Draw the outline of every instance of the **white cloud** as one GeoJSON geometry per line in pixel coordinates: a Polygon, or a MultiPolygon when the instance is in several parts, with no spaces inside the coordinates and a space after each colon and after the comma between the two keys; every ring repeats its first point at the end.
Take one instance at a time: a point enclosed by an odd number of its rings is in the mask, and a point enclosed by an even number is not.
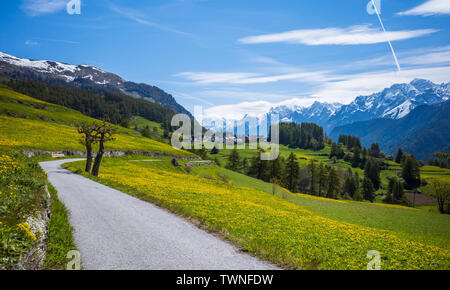
{"type": "Polygon", "coordinates": [[[25,45],[30,46],[34,46],[38,45],[38,42],[31,40],[26,40],[25,43],[25,45]]]}
{"type": "MultiPolygon", "coordinates": [[[[440,47],[422,48],[404,51],[398,53],[399,60],[402,66],[410,67],[415,66],[446,65],[450,63],[450,46],[444,46],[440,47]]],[[[386,55],[378,57],[359,61],[340,66],[342,68],[349,69],[356,69],[373,68],[377,66],[393,66],[394,64],[390,55],[386,55]]]]}
{"type": "Polygon", "coordinates": [[[280,106],[284,105],[291,106],[295,105],[300,106],[308,106],[312,104],[315,100],[312,98],[305,99],[295,98],[285,101],[276,103],[276,102],[261,101],[249,102],[244,102],[236,104],[231,105],[227,105],[215,106],[204,110],[204,118],[209,119],[217,120],[223,118],[227,120],[239,120],[243,119],[246,115],[250,117],[259,117],[268,112],[271,108],[280,106]]]}
{"type": "Polygon", "coordinates": [[[441,65],[445,64],[450,63],[450,46],[449,46],[433,50],[427,53],[416,56],[410,56],[402,59],[402,63],[404,64],[411,65],[441,65]]]}
{"type": "Polygon", "coordinates": [[[256,56],[258,57],[254,57],[247,60],[250,62],[254,62],[255,63],[271,65],[281,66],[285,66],[285,64],[275,59],[269,57],[261,56],[256,56]]]}
{"type": "MultiPolygon", "coordinates": [[[[220,100],[223,105],[213,106],[205,110],[206,117],[210,119],[218,119],[241,120],[245,115],[260,116],[267,112],[273,107],[284,105],[293,106],[297,105],[304,106],[316,101],[332,103],[349,103],[359,96],[372,94],[380,91],[397,83],[408,83],[417,78],[428,79],[436,83],[449,82],[450,70],[450,46],[424,47],[411,50],[404,50],[399,53],[400,61],[403,67],[401,72],[394,71],[394,64],[390,55],[382,56],[343,65],[335,66],[336,70],[332,71],[300,71],[300,68],[281,63],[273,59],[259,58],[251,58],[250,61],[269,65],[261,70],[266,73],[239,72],[235,73],[191,72],[176,75],[192,81],[196,85],[206,88],[192,93],[203,100],[220,100]],[[252,84],[269,83],[279,81],[299,82],[306,84],[293,91],[278,91],[274,94],[270,90],[264,91],[248,91],[252,84]],[[269,73],[280,66],[286,66],[290,72],[285,74],[269,73]],[[216,84],[232,86],[227,88],[213,89],[216,84]]],[[[288,87],[292,90],[292,84],[288,87]]]]}
{"type": "Polygon", "coordinates": [[[193,36],[193,35],[170,27],[153,22],[149,21],[146,16],[139,11],[134,9],[119,7],[115,6],[114,4],[110,4],[110,9],[114,12],[129,19],[141,24],[148,26],[164,31],[170,32],[187,36],[193,36]]]}
{"type": "Polygon", "coordinates": [[[246,37],[239,40],[240,43],[247,44],[274,43],[287,43],[302,44],[311,46],[324,45],[349,45],[372,44],[386,42],[388,39],[392,41],[404,40],[419,37],[437,32],[437,30],[431,29],[410,30],[392,31],[385,33],[381,30],[375,29],[367,25],[362,25],[358,26],[353,26],[346,28],[335,28],[313,29],[297,30],[280,33],[246,37]]]}
{"type": "Polygon", "coordinates": [[[53,13],[58,12],[64,9],[65,9],[66,6],[68,2],[67,0],[23,0],[21,8],[28,14],[32,16],[36,16],[40,15],[53,13]]]}
{"type": "Polygon", "coordinates": [[[418,15],[427,16],[441,14],[450,14],[450,1],[448,0],[428,0],[428,1],[422,4],[407,11],[401,12],[397,14],[399,15],[418,15]]]}
{"type": "Polygon", "coordinates": [[[254,116],[260,116],[270,110],[270,108],[284,105],[289,106],[306,106],[310,105],[315,101],[348,104],[357,97],[363,95],[369,95],[380,91],[397,83],[408,83],[417,78],[422,78],[430,80],[436,83],[449,82],[450,66],[442,67],[416,68],[405,69],[400,72],[394,71],[379,71],[368,73],[340,75],[332,75],[328,76],[328,80],[317,86],[309,96],[297,97],[286,94],[280,94],[272,95],[269,93],[262,94],[257,92],[233,91],[207,91],[202,93],[206,96],[213,98],[253,99],[253,101],[227,105],[214,106],[205,110],[205,117],[211,119],[217,119],[224,118],[230,120],[241,120],[245,115],[254,116]],[[275,101],[255,101],[259,99],[273,100],[275,101]]]}
{"type": "Polygon", "coordinates": [[[258,74],[250,73],[242,73],[238,72],[232,73],[223,73],[201,72],[184,72],[174,75],[177,77],[182,77],[188,80],[194,81],[197,83],[202,84],[225,83],[239,83],[246,79],[258,76],[258,74]]]}
{"type": "Polygon", "coordinates": [[[245,73],[241,72],[229,73],[194,72],[183,72],[174,76],[182,77],[200,84],[254,84],[271,83],[280,81],[291,80],[311,82],[316,81],[324,81],[324,72],[302,72],[285,74],[271,75],[264,75],[256,73],[245,73]]]}
{"type": "Polygon", "coordinates": [[[450,66],[445,66],[443,67],[417,68],[404,69],[400,72],[394,71],[379,71],[368,73],[343,75],[341,76],[336,76],[337,81],[329,82],[324,83],[313,95],[321,101],[330,102],[350,103],[355,97],[363,95],[369,95],[380,91],[397,83],[408,83],[417,78],[427,79],[437,83],[448,82],[450,73],[450,66]]]}

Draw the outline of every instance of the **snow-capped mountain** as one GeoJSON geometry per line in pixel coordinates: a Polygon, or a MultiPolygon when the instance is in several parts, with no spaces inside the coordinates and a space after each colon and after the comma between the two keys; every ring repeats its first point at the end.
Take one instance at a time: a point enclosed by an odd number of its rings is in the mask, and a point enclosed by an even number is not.
{"type": "Polygon", "coordinates": [[[280,107],[272,108],[270,113],[280,113],[280,119],[284,122],[312,122],[324,127],[327,132],[331,132],[333,128],[352,123],[380,118],[393,119],[399,119],[408,115],[411,111],[419,106],[427,104],[430,105],[447,101],[450,96],[450,83],[436,84],[430,81],[421,79],[416,79],[408,84],[397,84],[385,89],[381,92],[366,96],[357,97],[354,101],[347,105],[333,104],[315,102],[311,107],[303,107],[299,106],[289,107],[284,106],[280,107]]]}
{"type": "Polygon", "coordinates": [[[310,106],[282,106],[276,107],[271,109],[269,113],[274,114],[279,114],[279,119],[283,122],[293,122],[300,123],[305,122],[314,123],[322,125],[331,118],[342,105],[343,104],[335,103],[331,104],[318,102],[316,101],[310,106]]]}
{"type": "Polygon", "coordinates": [[[398,119],[405,117],[414,109],[421,105],[428,104],[430,105],[443,102],[449,99],[450,93],[450,83],[438,85],[430,81],[421,79],[416,79],[408,84],[397,84],[385,89],[381,92],[373,94],[369,96],[361,96],[356,98],[352,103],[343,106],[337,111],[335,115],[331,117],[327,125],[327,129],[351,123],[379,118],[398,119]]]}
{"type": "Polygon", "coordinates": [[[173,97],[162,90],[156,87],[145,84],[139,84],[127,81],[123,79],[119,76],[102,70],[93,66],[85,65],[73,65],[59,62],[44,60],[36,60],[24,59],[0,52],[0,75],[21,79],[29,79],[49,83],[55,85],[70,87],[77,87],[87,89],[92,89],[102,91],[111,91],[118,92],[140,98],[144,98],[169,107],[179,113],[184,113],[191,115],[187,110],[177,103],[173,97]]]}

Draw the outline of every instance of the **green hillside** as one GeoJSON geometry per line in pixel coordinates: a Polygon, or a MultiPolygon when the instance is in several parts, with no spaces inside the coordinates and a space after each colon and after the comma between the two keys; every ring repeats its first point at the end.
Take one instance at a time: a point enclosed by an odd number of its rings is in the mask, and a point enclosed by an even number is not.
{"type": "MultiPolygon", "coordinates": [[[[6,88],[0,88],[0,146],[11,146],[20,149],[56,151],[65,150],[84,150],[84,147],[78,142],[79,136],[75,127],[78,124],[82,122],[92,122],[95,120],[80,113],[80,112],[63,107],[38,100],[18,93],[6,88]]],[[[189,156],[193,154],[185,151],[175,149],[169,145],[146,138],[134,130],[115,126],[118,131],[115,142],[107,143],[107,150],[135,150],[153,152],[157,151],[164,152],[180,156],[189,156]]]]}
{"type": "MultiPolygon", "coordinates": [[[[360,177],[364,177],[364,170],[358,167],[353,167],[350,162],[348,162],[342,159],[338,159],[335,164],[329,157],[331,147],[328,145],[322,150],[315,151],[307,149],[293,148],[289,148],[288,146],[280,145],[280,156],[287,158],[289,154],[294,153],[302,170],[307,170],[311,160],[335,167],[341,172],[341,175],[345,174],[348,170],[352,170],[353,173],[358,173],[360,177]]],[[[388,178],[396,176],[401,172],[401,166],[393,161],[384,160],[387,166],[380,171],[381,184],[383,188],[378,190],[376,193],[375,202],[382,203],[382,201],[385,197],[386,190],[388,186],[388,178]]],[[[443,181],[450,182],[450,170],[433,166],[422,166],[420,169],[422,179],[426,181],[434,180],[438,179],[443,181]]],[[[229,156],[231,155],[232,149],[221,149],[218,154],[212,154],[208,153],[208,159],[214,160],[218,160],[221,166],[227,166],[229,156]]],[[[244,150],[239,150],[239,154],[242,160],[247,159],[249,163],[251,159],[260,154],[255,150],[246,149],[244,150]]],[[[427,185],[420,187],[420,191],[424,194],[431,193],[431,187],[428,183],[427,185]]],[[[425,210],[437,211],[437,203],[423,208],[425,210]]]]}
{"type": "MultiPolygon", "coordinates": [[[[280,189],[272,196],[272,185],[216,166],[204,166],[186,170],[184,166],[187,161],[181,161],[181,167],[174,167],[167,157],[149,159],[148,157],[129,156],[105,159],[101,175],[94,180],[116,188],[142,199],[150,201],[182,215],[223,236],[247,251],[286,268],[301,269],[365,269],[367,262],[366,256],[368,251],[376,249],[382,253],[382,269],[448,269],[450,254],[450,216],[436,214],[398,206],[384,206],[366,203],[339,201],[303,195],[293,195],[280,189]]],[[[75,172],[82,172],[84,161],[71,163],[65,166],[75,172]]]]}
{"type": "MultiPolygon", "coordinates": [[[[331,199],[291,192],[263,181],[214,165],[190,167],[187,160],[179,160],[180,166],[173,166],[171,157],[125,156],[104,159],[99,177],[85,176],[171,210],[220,235],[239,246],[243,250],[288,269],[365,269],[368,262],[366,256],[368,251],[377,250],[382,254],[382,269],[450,269],[450,216],[401,206],[331,199]]],[[[83,150],[75,126],[81,122],[95,120],[74,110],[34,99],[5,88],[0,88],[0,148],[58,151],[63,150],[83,150]]],[[[116,126],[118,133],[115,141],[107,143],[107,150],[125,150],[158,151],[180,156],[194,156],[190,152],[174,149],[169,145],[144,137],[137,131],[116,126]]],[[[331,149],[328,144],[324,149],[317,151],[280,146],[281,156],[286,158],[291,152],[295,154],[301,167],[305,167],[313,160],[337,167],[344,173],[349,169],[362,174],[362,170],[341,159],[334,162],[329,157],[331,149]]],[[[450,170],[425,165],[421,170],[423,179],[436,178],[449,179],[450,170]]],[[[162,130],[158,124],[139,117],[130,119],[132,126],[155,128],[154,132],[160,134],[162,130]]],[[[396,175],[401,167],[394,162],[388,162],[388,167],[381,172],[383,185],[387,185],[386,177],[396,175]]],[[[224,166],[232,151],[228,150],[219,150],[218,154],[207,154],[207,159],[216,159],[224,166]]],[[[67,164],[67,168],[77,173],[83,173],[84,161],[67,164]]],[[[249,160],[258,154],[256,150],[239,150],[240,156],[249,160]]],[[[62,258],[60,254],[55,253],[49,265],[59,264],[62,258]]],[[[66,218],[64,234],[71,240],[66,218]]],[[[53,239],[52,249],[58,248],[57,242],[53,239]]],[[[31,239],[25,244],[30,247],[31,239]]]]}

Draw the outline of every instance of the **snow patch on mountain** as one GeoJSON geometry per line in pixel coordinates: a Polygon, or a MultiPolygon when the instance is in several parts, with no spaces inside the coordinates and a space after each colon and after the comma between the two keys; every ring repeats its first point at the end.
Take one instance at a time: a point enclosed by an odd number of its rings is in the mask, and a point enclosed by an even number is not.
{"type": "Polygon", "coordinates": [[[104,71],[96,67],[84,64],[78,65],[74,65],[58,62],[46,60],[34,60],[21,58],[0,52],[0,75],[18,79],[23,79],[43,82],[58,86],[73,87],[94,90],[118,92],[138,98],[143,98],[171,108],[178,113],[182,113],[191,116],[190,112],[176,102],[173,96],[154,86],[141,83],[140,84],[125,80],[115,74],[104,71]]]}
{"type": "Polygon", "coordinates": [[[359,96],[354,101],[347,105],[322,103],[316,102],[310,106],[281,106],[270,109],[270,113],[276,113],[280,114],[280,120],[299,123],[306,122],[312,122],[324,127],[327,132],[331,132],[334,127],[345,125],[360,121],[364,121],[379,118],[401,119],[408,115],[411,111],[419,106],[426,104],[434,104],[443,102],[448,100],[450,96],[450,83],[436,84],[430,81],[421,79],[416,79],[408,84],[396,84],[377,93],[367,96],[359,96]]]}
{"type": "Polygon", "coordinates": [[[0,61],[11,65],[30,69],[40,73],[50,74],[57,78],[61,79],[67,82],[72,82],[78,78],[86,80],[88,79],[96,84],[103,85],[109,84],[113,79],[120,86],[124,81],[119,77],[113,74],[104,71],[98,68],[84,64],[76,66],[74,65],[58,62],[46,60],[38,60],[24,59],[0,52],[0,61]]]}

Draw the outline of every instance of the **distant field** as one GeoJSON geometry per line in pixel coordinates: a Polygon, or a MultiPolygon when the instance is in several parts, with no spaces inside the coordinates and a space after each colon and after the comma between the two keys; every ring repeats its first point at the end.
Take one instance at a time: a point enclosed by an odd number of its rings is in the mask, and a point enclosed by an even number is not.
{"type": "MultiPolygon", "coordinates": [[[[169,158],[158,158],[158,162],[135,161],[146,157],[126,158],[107,158],[103,165],[100,177],[95,180],[157,204],[184,216],[198,221],[210,230],[220,233],[226,238],[237,244],[244,250],[285,267],[299,269],[309,268],[332,269],[365,269],[368,262],[366,256],[368,251],[377,250],[382,253],[382,269],[450,269],[449,233],[450,217],[417,210],[382,206],[364,203],[332,201],[300,196],[288,201],[269,193],[272,186],[213,166],[192,169],[191,173],[186,173],[183,167],[172,167],[169,158]]],[[[84,162],[70,163],[70,170],[82,172],[84,162]]]]}
{"type": "MultiPolygon", "coordinates": [[[[336,164],[332,164],[332,160],[328,158],[331,149],[328,145],[322,150],[317,151],[295,148],[297,149],[289,148],[288,146],[280,145],[280,155],[286,158],[292,151],[298,159],[299,164],[305,168],[309,163],[311,159],[335,166],[344,170],[351,169],[354,173],[357,172],[362,178],[364,175],[364,170],[359,168],[353,168],[349,163],[339,159],[336,164]]],[[[438,179],[450,181],[450,169],[445,169],[433,166],[424,166],[420,168],[421,172],[421,178],[429,181],[432,179],[438,179]]],[[[387,189],[388,183],[387,177],[396,176],[399,171],[401,171],[401,166],[393,161],[386,161],[389,165],[389,169],[380,171],[380,175],[383,187],[387,189]]],[[[212,154],[207,155],[209,159],[213,159],[217,158],[221,163],[222,167],[226,165],[228,161],[228,157],[231,153],[231,149],[219,150],[219,154],[211,155],[212,154]]],[[[238,150],[242,160],[246,157],[249,161],[259,153],[255,150],[245,149],[247,150],[238,150]]],[[[384,196],[385,189],[380,189],[377,193],[376,202],[381,203],[384,196]]],[[[428,193],[431,189],[430,186],[426,186],[419,189],[424,193],[428,193]]]]}
{"type": "Polygon", "coordinates": [[[147,127],[148,125],[151,130],[152,133],[155,127],[158,134],[162,134],[163,133],[163,129],[161,128],[161,124],[148,120],[142,117],[137,116],[133,116],[130,120],[130,127],[133,128],[136,126],[141,129],[141,128],[147,127]]]}
{"type": "MultiPolygon", "coordinates": [[[[78,141],[80,137],[74,126],[82,122],[91,122],[95,120],[83,115],[79,112],[60,106],[40,101],[4,88],[0,88],[0,146],[9,146],[21,149],[55,151],[64,150],[84,150],[84,147],[78,141]]],[[[116,127],[118,131],[115,141],[106,144],[106,150],[124,150],[159,151],[181,156],[189,156],[193,154],[182,150],[175,149],[171,146],[148,138],[141,137],[139,133],[133,130],[120,127],[116,127]]]]}
{"type": "Polygon", "coordinates": [[[147,127],[148,126],[150,131],[150,135],[152,139],[156,140],[163,143],[169,143],[168,140],[163,138],[164,134],[164,130],[162,129],[161,124],[151,121],[142,117],[137,116],[133,116],[130,120],[130,128],[132,129],[136,128],[139,129],[143,129],[147,127]]]}

